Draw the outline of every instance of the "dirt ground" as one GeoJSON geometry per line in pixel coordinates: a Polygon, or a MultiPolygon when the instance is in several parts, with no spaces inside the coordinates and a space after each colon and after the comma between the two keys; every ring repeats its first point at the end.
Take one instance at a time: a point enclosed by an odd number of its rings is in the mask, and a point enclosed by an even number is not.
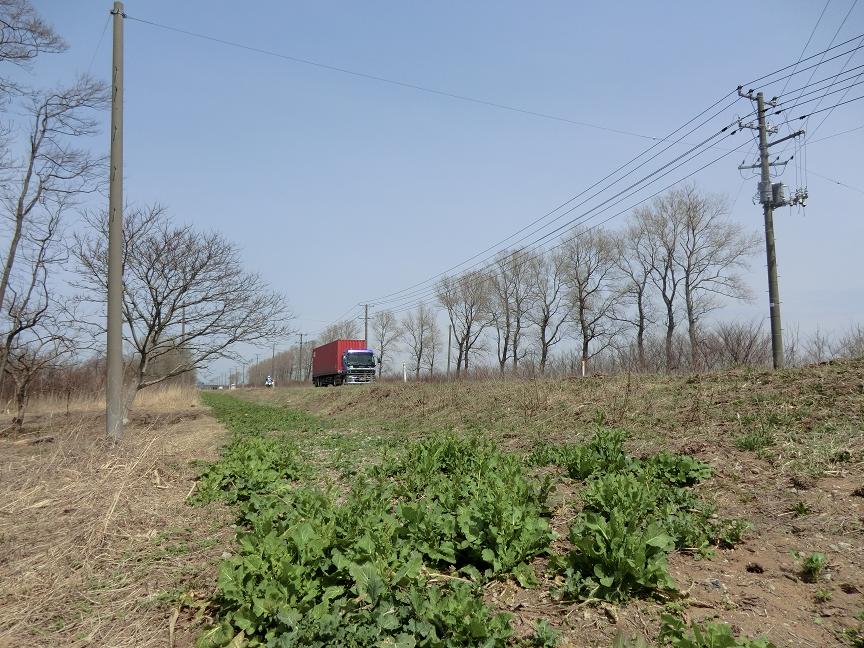
{"type": "Polygon", "coordinates": [[[224,430],[200,407],[185,405],[185,410],[167,407],[134,412],[122,442],[116,447],[104,441],[104,418],[96,414],[63,416],[40,415],[29,421],[23,433],[0,439],[0,646],[191,646],[198,631],[187,609],[180,613],[180,602],[211,593],[220,557],[233,540],[230,513],[218,506],[192,507],[184,503],[198,473],[191,460],[213,460],[225,438],[224,430]]]}

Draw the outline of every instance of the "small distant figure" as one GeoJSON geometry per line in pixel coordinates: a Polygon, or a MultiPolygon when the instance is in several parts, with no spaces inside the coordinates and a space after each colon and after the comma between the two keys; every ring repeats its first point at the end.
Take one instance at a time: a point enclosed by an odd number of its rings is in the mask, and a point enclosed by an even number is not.
{"type": "Polygon", "coordinates": [[[265,380],[265,387],[270,388],[274,387],[274,382],[272,378],[272,376],[268,375],[265,380]]]}

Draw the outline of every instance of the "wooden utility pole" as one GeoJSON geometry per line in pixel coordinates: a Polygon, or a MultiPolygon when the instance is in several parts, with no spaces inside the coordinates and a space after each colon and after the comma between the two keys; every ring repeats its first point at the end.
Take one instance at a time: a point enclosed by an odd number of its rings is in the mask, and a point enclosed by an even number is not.
{"type": "MultiPolygon", "coordinates": [[[[784,362],[779,289],[773,218],[773,208],[803,202],[807,196],[798,192],[790,202],[785,199],[783,185],[779,183],[772,185],[770,174],[770,166],[785,166],[786,162],[770,162],[768,148],[776,144],[803,135],[803,130],[796,131],[787,136],[768,142],[768,133],[776,133],[778,129],[769,127],[766,120],[766,103],[762,92],[758,92],[754,97],[752,91],[744,93],[739,86],[738,91],[739,95],[755,101],[757,109],[757,124],[744,124],[739,121],[739,127],[759,130],[759,163],[751,165],[740,165],[739,169],[760,169],[760,181],[758,187],[759,200],[763,207],[767,262],[773,368],[778,369],[783,368],[784,362]]],[[[773,101],[766,102],[773,108],[777,104],[773,101]]]]}
{"type": "Polygon", "coordinates": [[[122,337],[123,321],[122,305],[123,295],[122,277],[123,225],[123,33],[124,6],[121,2],[114,2],[112,13],[113,17],[112,94],[109,194],[107,305],[107,342],[106,346],[107,364],[106,391],[106,433],[115,443],[121,439],[123,432],[124,405],[123,400],[123,341],[122,337]]]}

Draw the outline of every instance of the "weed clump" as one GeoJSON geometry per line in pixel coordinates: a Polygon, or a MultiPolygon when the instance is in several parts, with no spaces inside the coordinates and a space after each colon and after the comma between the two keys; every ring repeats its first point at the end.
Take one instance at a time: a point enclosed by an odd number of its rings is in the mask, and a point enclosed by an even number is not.
{"type": "Polygon", "coordinates": [[[713,507],[703,501],[691,487],[711,475],[710,467],[692,457],[663,452],[641,460],[627,455],[623,449],[624,433],[599,427],[594,438],[586,444],[539,448],[531,457],[532,463],[549,462],[561,464],[571,477],[588,480],[582,495],[583,509],[571,525],[569,538],[574,547],[565,555],[554,558],[552,565],[566,578],[561,592],[567,598],[588,599],[596,598],[618,603],[637,595],[672,589],[676,586],[668,571],[667,554],[675,549],[703,555],[710,553],[713,546],[731,546],[739,542],[747,524],[741,521],[715,519],[713,507]]]}
{"type": "Polygon", "coordinates": [[[777,648],[773,643],[763,638],[750,639],[746,638],[736,638],[730,626],[724,623],[709,623],[705,624],[697,622],[686,624],[679,617],[663,614],[659,640],[672,648],[777,648]]]}

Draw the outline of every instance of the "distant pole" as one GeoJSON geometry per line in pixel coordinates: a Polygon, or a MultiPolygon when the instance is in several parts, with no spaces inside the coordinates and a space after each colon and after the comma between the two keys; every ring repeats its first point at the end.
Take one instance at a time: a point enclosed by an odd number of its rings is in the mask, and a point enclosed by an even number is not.
{"type": "Polygon", "coordinates": [[[404,362],[402,363],[403,373],[403,382],[407,382],[407,370],[406,363],[404,362]]]}
{"type": "Polygon", "coordinates": [[[114,2],[113,9],[112,103],[109,190],[107,307],[107,331],[106,430],[108,437],[117,442],[122,438],[124,407],[123,403],[122,310],[123,289],[122,285],[123,215],[123,31],[124,6],[121,2],[114,2]]]}
{"type": "Polygon", "coordinates": [[[365,303],[364,308],[364,344],[368,349],[368,313],[369,305],[365,303]]]}
{"type": "Polygon", "coordinates": [[[300,338],[298,353],[298,378],[299,382],[303,382],[303,339],[305,334],[299,333],[299,340],[300,338]]]}
{"type": "Polygon", "coordinates": [[[452,339],[453,327],[451,323],[448,328],[448,337],[447,360],[447,376],[449,377],[451,369],[451,359],[452,339]]]}
{"type": "Polygon", "coordinates": [[[271,356],[270,377],[275,381],[275,343],[273,343],[272,348],[271,356]]]}

